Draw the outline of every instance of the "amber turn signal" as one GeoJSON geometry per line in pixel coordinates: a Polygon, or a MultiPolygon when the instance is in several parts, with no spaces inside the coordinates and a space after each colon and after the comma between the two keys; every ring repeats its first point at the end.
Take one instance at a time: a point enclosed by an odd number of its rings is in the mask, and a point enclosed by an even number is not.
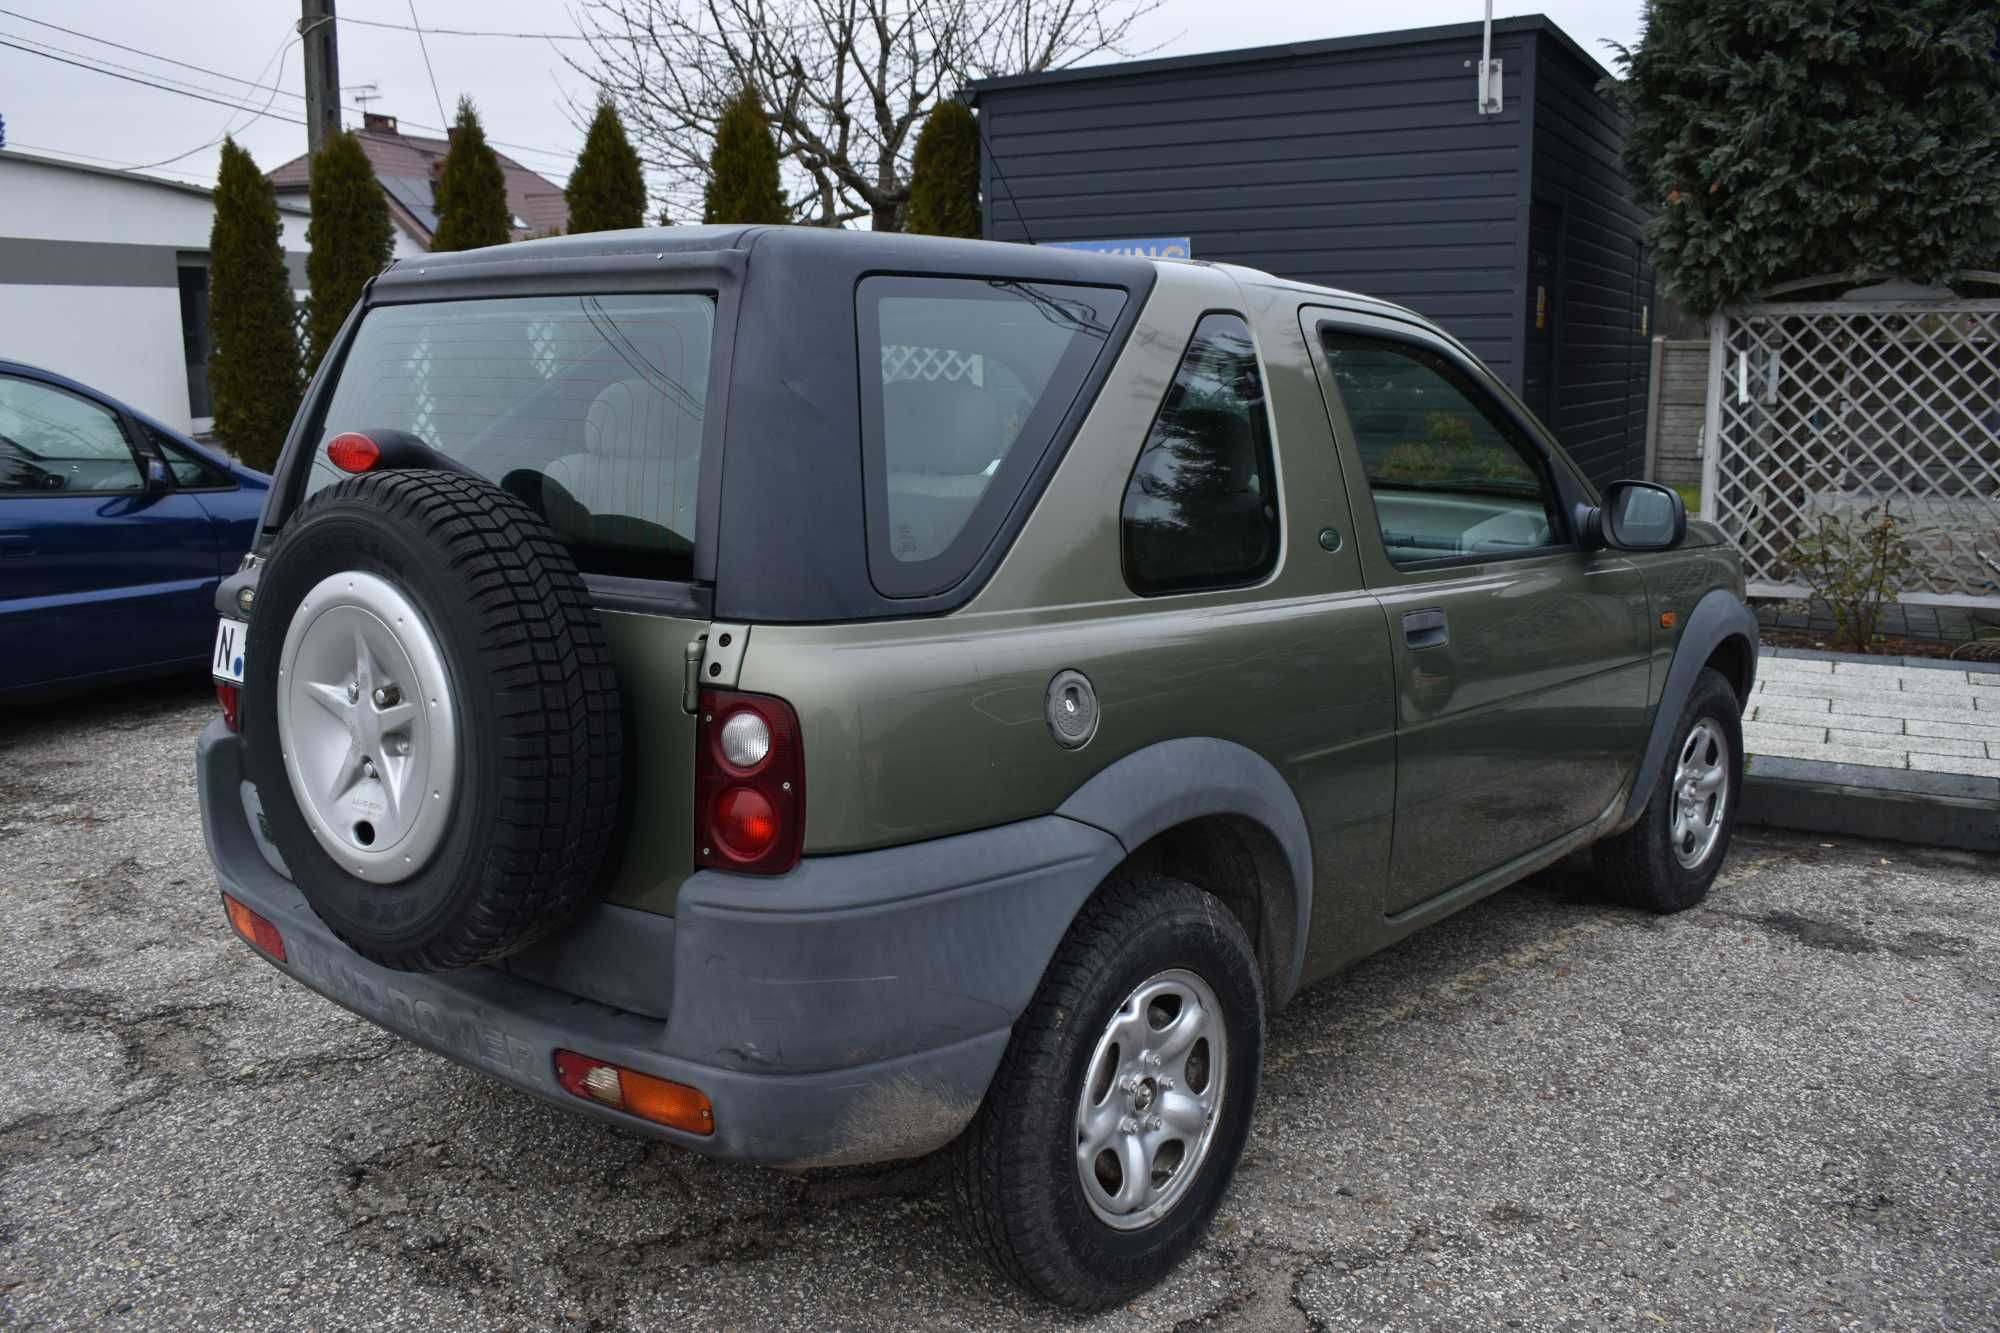
{"type": "Polygon", "coordinates": [[[1662,613],[1660,617],[1660,624],[1663,629],[1672,629],[1677,623],[1677,616],[1675,612],[1668,611],[1662,613]]]}
{"type": "Polygon", "coordinates": [[[222,897],[230,924],[247,943],[280,962],[286,961],[285,947],[281,934],[273,924],[225,892],[222,897]]]}
{"type": "Polygon", "coordinates": [[[714,1130],[713,1110],[707,1096],[697,1089],[564,1050],[556,1050],[554,1060],[558,1082],[572,1094],[678,1130],[705,1137],[714,1130]]]}

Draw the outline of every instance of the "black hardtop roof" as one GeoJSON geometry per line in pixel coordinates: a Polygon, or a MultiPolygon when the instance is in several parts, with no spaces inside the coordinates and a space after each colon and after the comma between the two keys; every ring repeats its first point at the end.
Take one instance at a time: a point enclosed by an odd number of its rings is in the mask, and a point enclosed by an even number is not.
{"type": "Polygon", "coordinates": [[[650,271],[666,257],[688,260],[733,254],[745,261],[775,260],[777,266],[832,264],[858,272],[941,273],[1011,277],[1043,281],[1131,286],[1151,283],[1152,261],[1130,257],[1016,243],[803,226],[716,225],[659,227],[561,236],[400,260],[384,273],[382,282],[396,288],[433,281],[459,284],[504,270],[512,277],[545,265],[550,277],[568,263],[589,268],[593,273],[650,271]]]}

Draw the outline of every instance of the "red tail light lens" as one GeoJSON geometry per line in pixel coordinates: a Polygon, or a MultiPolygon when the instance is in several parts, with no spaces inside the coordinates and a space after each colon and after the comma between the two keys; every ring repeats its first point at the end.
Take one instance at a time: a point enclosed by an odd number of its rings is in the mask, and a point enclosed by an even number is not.
{"type": "Polygon", "coordinates": [[[370,470],[379,462],[381,455],[378,445],[366,435],[349,431],[334,437],[326,446],[327,457],[335,466],[348,473],[357,474],[370,470]]]}
{"type": "Polygon", "coordinates": [[[228,730],[232,732],[239,732],[240,687],[234,684],[219,682],[215,684],[215,693],[223,715],[223,719],[228,730]]]}
{"type": "Polygon", "coordinates": [[[696,783],[697,865],[764,875],[789,871],[798,861],[802,845],[805,808],[803,752],[797,716],[788,703],[772,696],[708,689],[700,694],[696,783]]]}

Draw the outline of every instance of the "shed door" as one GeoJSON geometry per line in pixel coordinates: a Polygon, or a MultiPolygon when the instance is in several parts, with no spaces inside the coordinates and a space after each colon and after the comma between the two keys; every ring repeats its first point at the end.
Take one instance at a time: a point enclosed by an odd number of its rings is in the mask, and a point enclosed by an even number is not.
{"type": "Polygon", "coordinates": [[[1537,202],[1531,205],[1522,392],[1523,401],[1544,424],[1554,427],[1556,357],[1555,352],[1555,332],[1558,304],[1555,288],[1561,212],[1555,205],[1537,202]]]}

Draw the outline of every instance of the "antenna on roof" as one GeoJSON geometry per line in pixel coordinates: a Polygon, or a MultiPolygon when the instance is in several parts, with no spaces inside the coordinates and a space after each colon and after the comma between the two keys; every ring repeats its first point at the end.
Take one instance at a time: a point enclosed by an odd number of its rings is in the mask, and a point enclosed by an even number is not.
{"type": "Polygon", "coordinates": [[[353,99],[360,107],[365,116],[371,103],[382,99],[377,83],[372,81],[364,84],[343,86],[341,92],[353,92],[353,99]]]}

